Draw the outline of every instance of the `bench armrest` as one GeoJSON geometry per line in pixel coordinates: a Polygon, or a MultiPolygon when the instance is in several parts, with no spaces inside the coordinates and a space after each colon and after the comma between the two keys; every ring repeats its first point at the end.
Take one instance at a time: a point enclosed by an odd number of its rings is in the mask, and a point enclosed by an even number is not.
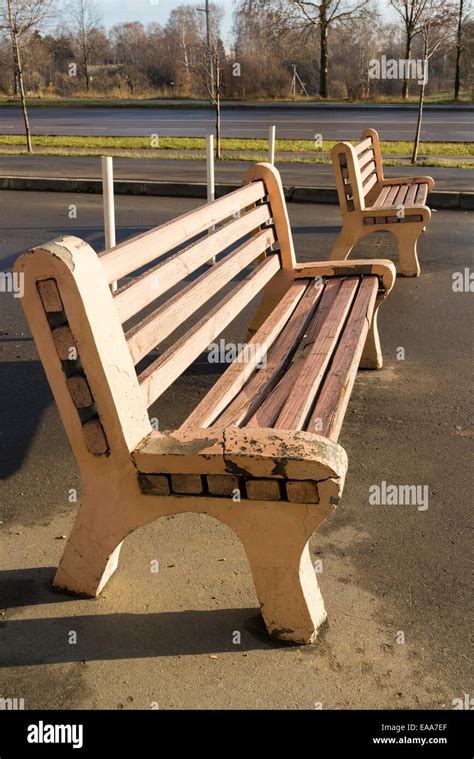
{"type": "Polygon", "coordinates": [[[346,260],[341,261],[300,263],[295,266],[294,273],[295,278],[329,277],[334,276],[343,276],[374,275],[378,277],[387,295],[390,291],[394,284],[396,276],[396,271],[395,267],[391,261],[383,259],[377,260],[371,259],[353,260],[352,261],[346,260]]]}
{"type": "Polygon", "coordinates": [[[382,182],[382,186],[389,186],[399,184],[427,183],[429,193],[434,187],[434,179],[429,176],[422,176],[420,177],[410,177],[392,178],[388,179],[384,178],[382,182]]]}
{"type": "Polygon", "coordinates": [[[362,210],[361,213],[363,218],[376,215],[381,216],[391,216],[396,215],[400,212],[400,207],[403,207],[404,216],[423,216],[421,223],[424,225],[428,223],[431,217],[431,212],[430,208],[424,205],[406,206],[402,203],[400,205],[380,206],[371,206],[362,210]]]}

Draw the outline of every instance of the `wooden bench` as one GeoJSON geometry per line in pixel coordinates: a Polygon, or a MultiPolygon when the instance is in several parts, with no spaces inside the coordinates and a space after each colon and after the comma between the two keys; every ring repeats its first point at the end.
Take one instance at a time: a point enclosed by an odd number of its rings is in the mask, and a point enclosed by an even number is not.
{"type": "Polygon", "coordinates": [[[428,193],[434,188],[434,181],[430,176],[384,179],[382,159],[378,134],[374,129],[366,129],[361,136],[361,141],[355,147],[347,142],[337,143],[332,150],[332,159],[343,222],[343,227],[335,243],[330,256],[330,260],[342,260],[348,257],[353,247],[359,239],[373,232],[388,231],[396,238],[401,271],[404,276],[419,276],[420,270],[417,254],[417,240],[431,217],[430,209],[425,205],[428,193]]]}
{"type": "Polygon", "coordinates": [[[358,366],[378,368],[382,364],[375,312],[394,284],[395,269],[389,261],[297,263],[279,173],[269,164],[257,164],[246,172],[244,187],[97,256],[88,243],[68,235],[24,253],[16,262],[16,271],[25,274],[24,309],[82,476],[83,490],[78,515],[54,580],[55,586],[91,596],[98,595],[117,566],[122,541],[133,531],[161,516],[199,511],[223,521],[235,531],[245,547],[268,632],[277,638],[303,643],[312,641],[326,614],[309,554],[308,540],[340,500],[347,466],[346,453],[337,441],[358,366]],[[238,355],[177,431],[153,431],[148,409],[263,289],[263,297],[250,327],[251,335],[243,361],[238,355]],[[199,321],[157,355],[155,348],[222,289],[222,295],[199,321]],[[154,301],[180,283],[182,288],[156,305],[154,301]],[[186,285],[183,280],[194,272],[203,272],[186,285]],[[215,255],[219,260],[213,268],[204,265],[215,255]],[[119,289],[112,294],[109,285],[119,279],[119,289]],[[135,320],[145,308],[147,316],[135,320]]]}

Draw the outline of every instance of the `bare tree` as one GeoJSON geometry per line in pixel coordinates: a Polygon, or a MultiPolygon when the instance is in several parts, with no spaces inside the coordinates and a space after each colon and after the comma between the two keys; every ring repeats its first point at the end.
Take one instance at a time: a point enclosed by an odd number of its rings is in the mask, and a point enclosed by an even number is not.
{"type": "Polygon", "coordinates": [[[221,102],[223,86],[223,64],[225,56],[220,40],[214,39],[211,44],[211,49],[209,50],[207,44],[202,45],[202,56],[203,62],[200,67],[201,70],[204,74],[206,87],[215,113],[215,156],[217,160],[221,160],[221,102]]]}
{"type": "Polygon", "coordinates": [[[47,21],[55,7],[55,0],[0,0],[0,28],[6,31],[10,38],[12,49],[12,58],[15,75],[17,76],[25,130],[26,142],[28,152],[33,152],[30,127],[27,107],[24,76],[24,53],[32,37],[47,21]]]}
{"type": "Polygon", "coordinates": [[[455,100],[459,99],[461,76],[461,58],[463,51],[463,40],[466,23],[469,20],[471,7],[469,0],[459,0],[459,5],[457,26],[456,49],[455,75],[454,84],[454,96],[455,100]]]}
{"type": "Polygon", "coordinates": [[[426,0],[424,10],[419,22],[419,29],[423,42],[424,75],[420,87],[417,125],[414,142],[411,163],[416,164],[421,131],[425,91],[428,75],[428,67],[430,62],[437,53],[451,45],[453,40],[453,23],[455,16],[452,6],[444,0],[426,0]]]}
{"type": "Polygon", "coordinates": [[[79,60],[80,72],[85,81],[86,87],[86,91],[89,92],[91,79],[90,70],[95,44],[94,46],[95,33],[102,23],[102,16],[98,7],[92,0],[74,0],[69,4],[68,9],[74,32],[76,49],[79,60]]]}
{"type": "Polygon", "coordinates": [[[320,45],[320,62],[319,93],[320,97],[328,98],[328,86],[329,32],[331,28],[346,21],[364,16],[372,0],[245,0],[244,4],[249,8],[265,10],[271,14],[274,26],[280,26],[281,30],[299,28],[304,31],[310,28],[318,29],[320,45]]]}
{"type": "MultiPolygon", "coordinates": [[[[391,5],[401,17],[403,21],[405,32],[405,60],[409,61],[411,57],[413,41],[420,31],[420,25],[425,16],[425,11],[429,10],[430,0],[390,0],[391,5]]],[[[405,74],[402,89],[402,98],[407,99],[409,92],[408,66],[405,66],[405,74]]]]}

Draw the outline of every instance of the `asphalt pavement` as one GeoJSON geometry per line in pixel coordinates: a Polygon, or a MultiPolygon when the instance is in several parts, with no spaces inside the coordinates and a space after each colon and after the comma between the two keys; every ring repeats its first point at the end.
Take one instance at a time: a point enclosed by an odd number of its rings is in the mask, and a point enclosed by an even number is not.
{"type": "MultiPolygon", "coordinates": [[[[251,109],[235,106],[222,109],[222,132],[224,137],[268,137],[268,126],[276,124],[278,138],[298,138],[313,139],[320,134],[325,139],[357,139],[365,128],[370,126],[378,130],[382,140],[410,140],[414,138],[418,114],[414,108],[378,108],[333,106],[329,108],[324,105],[304,109],[299,107],[262,107],[251,109]]],[[[161,136],[203,136],[214,131],[215,117],[212,108],[170,107],[151,108],[52,107],[29,109],[32,132],[39,135],[83,135],[148,136],[154,134],[161,136]]],[[[474,141],[474,120],[472,111],[451,107],[425,110],[421,139],[429,141],[474,141]]],[[[0,108],[0,134],[21,134],[23,130],[22,116],[19,107],[0,108]]]]}
{"type": "MultiPolygon", "coordinates": [[[[156,701],[161,709],[194,708],[308,709],[375,708],[453,708],[453,700],[471,692],[469,635],[472,475],[468,458],[472,443],[471,398],[473,294],[453,291],[453,274],[472,267],[473,213],[452,210],[436,212],[418,247],[423,274],[417,279],[398,278],[393,291],[380,310],[379,325],[385,364],[381,372],[359,372],[339,440],[348,452],[349,470],[341,504],[311,541],[313,558],[323,561],[319,579],[329,618],[314,646],[294,647],[271,641],[265,635],[243,548],[227,527],[205,516],[191,515],[162,519],[126,539],[119,569],[98,600],[77,599],[51,590],[51,580],[77,509],[69,500],[70,488],[79,488],[78,473],[17,298],[0,292],[0,385],[2,410],[0,516],[0,694],[25,699],[25,708],[76,708],[147,709],[156,701]],[[428,485],[430,506],[423,512],[412,506],[376,506],[369,503],[369,486],[381,482],[428,485]],[[77,645],[69,645],[69,630],[78,631],[77,645]],[[159,560],[160,572],[150,573],[150,560],[159,560]],[[233,644],[235,630],[241,631],[241,644],[233,644]]],[[[103,246],[102,210],[99,196],[46,193],[0,192],[0,266],[5,271],[23,250],[67,232],[88,239],[98,252],[103,246]],[[70,219],[70,205],[77,207],[77,218],[70,219]]],[[[299,261],[326,259],[341,225],[337,206],[289,205],[299,261]]],[[[163,429],[177,426],[216,378],[219,367],[201,357],[151,410],[163,429]]],[[[119,196],[116,209],[119,241],[200,205],[200,200],[119,196]]],[[[397,258],[391,237],[374,234],[356,247],[355,255],[397,258]]],[[[254,303],[222,335],[229,341],[241,340],[254,303]]]]}

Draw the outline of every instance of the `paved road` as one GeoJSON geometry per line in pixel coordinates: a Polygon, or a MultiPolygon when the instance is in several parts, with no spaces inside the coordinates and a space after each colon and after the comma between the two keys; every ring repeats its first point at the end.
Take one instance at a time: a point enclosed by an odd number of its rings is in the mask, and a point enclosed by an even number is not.
{"type": "MultiPolygon", "coordinates": [[[[381,371],[359,373],[339,441],[348,451],[349,471],[341,505],[312,540],[313,558],[323,561],[320,583],[330,619],[314,647],[285,647],[265,637],[244,551],[227,527],[206,517],[190,514],[158,521],[126,539],[119,569],[98,601],[79,599],[51,591],[51,579],[76,509],[68,500],[69,488],[79,488],[78,474],[17,299],[0,293],[0,388],[3,415],[0,454],[4,479],[0,488],[0,605],[5,612],[0,625],[0,679],[2,695],[25,698],[25,708],[149,708],[154,700],[163,708],[313,709],[316,701],[326,709],[360,708],[389,709],[453,708],[453,700],[470,692],[469,673],[470,534],[468,527],[473,485],[469,464],[472,354],[472,294],[452,291],[452,274],[472,265],[473,215],[460,211],[439,211],[418,245],[423,273],[419,279],[400,279],[380,312],[380,331],[386,367],[381,371]],[[381,482],[429,485],[429,507],[425,512],[409,506],[370,506],[367,488],[381,482]],[[150,576],[150,559],[158,559],[161,572],[150,576]],[[68,645],[69,630],[78,630],[78,645],[68,645]],[[232,644],[234,630],[241,631],[241,645],[232,644]],[[395,359],[401,345],[405,350],[405,361],[395,359]]],[[[5,268],[24,249],[66,232],[89,239],[98,251],[103,243],[100,197],[3,191],[0,195],[0,267],[5,268]],[[68,205],[77,204],[77,219],[68,218],[68,205]]],[[[299,260],[325,259],[340,227],[337,207],[296,205],[289,208],[299,260]]],[[[119,241],[202,203],[194,200],[121,197],[116,202],[119,241]]],[[[216,365],[198,361],[153,409],[161,428],[176,427],[215,379],[216,365]]],[[[358,247],[359,254],[394,257],[388,236],[373,236],[358,247]]],[[[240,318],[224,332],[227,340],[242,340],[245,322],[240,318]]]]}
{"type": "MultiPolygon", "coordinates": [[[[101,178],[101,166],[100,157],[90,157],[34,156],[0,156],[0,176],[28,176],[82,178],[101,178]]],[[[130,179],[163,181],[206,182],[206,166],[204,161],[167,159],[131,159],[115,157],[114,162],[114,175],[116,179],[130,179]]],[[[408,166],[386,167],[385,175],[389,177],[429,174],[434,178],[437,190],[474,191],[474,169],[416,168],[408,166]]],[[[277,162],[284,184],[291,186],[335,187],[334,175],[331,165],[282,163],[277,162]]],[[[242,180],[245,169],[249,164],[245,162],[224,161],[216,163],[216,179],[217,183],[239,184],[242,180]]]]}
{"type": "MultiPolygon", "coordinates": [[[[390,109],[342,108],[321,106],[309,109],[268,108],[262,107],[252,110],[233,108],[222,111],[223,135],[229,137],[267,137],[269,124],[276,124],[278,137],[312,139],[319,133],[326,139],[357,139],[364,128],[370,125],[378,130],[384,140],[413,139],[417,116],[415,109],[390,109]]],[[[37,134],[64,135],[96,135],[147,136],[155,133],[162,136],[202,136],[214,130],[214,119],[212,109],[172,108],[147,109],[101,108],[31,108],[30,115],[33,132],[37,134]]],[[[441,110],[426,110],[424,117],[422,139],[438,141],[474,141],[474,120],[472,112],[452,109],[441,110]]],[[[22,132],[22,117],[19,109],[13,107],[0,109],[0,133],[13,134],[22,132]]]]}

